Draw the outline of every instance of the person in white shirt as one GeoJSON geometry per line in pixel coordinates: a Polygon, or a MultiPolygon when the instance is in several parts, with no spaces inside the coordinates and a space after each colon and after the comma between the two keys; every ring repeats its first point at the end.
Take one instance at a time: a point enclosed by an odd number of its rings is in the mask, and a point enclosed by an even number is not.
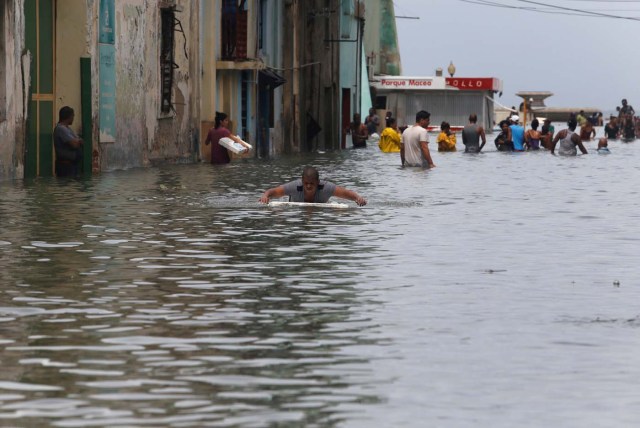
{"type": "Polygon", "coordinates": [[[431,168],[435,168],[428,146],[429,141],[427,129],[430,122],[430,113],[421,109],[416,115],[416,123],[405,130],[402,135],[401,146],[401,160],[402,166],[407,166],[431,168]]]}

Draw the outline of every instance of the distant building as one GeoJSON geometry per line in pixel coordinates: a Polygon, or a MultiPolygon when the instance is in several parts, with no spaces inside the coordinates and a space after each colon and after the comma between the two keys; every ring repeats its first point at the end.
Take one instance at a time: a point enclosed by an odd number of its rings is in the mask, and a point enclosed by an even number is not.
{"type": "Polygon", "coordinates": [[[370,83],[376,89],[377,97],[376,106],[381,109],[392,111],[400,126],[414,124],[416,112],[424,109],[431,113],[431,122],[432,128],[437,128],[442,121],[448,121],[452,127],[461,127],[467,124],[469,115],[473,113],[477,115],[479,124],[489,130],[493,129],[494,117],[494,111],[493,98],[495,93],[502,91],[502,83],[500,79],[492,77],[454,77],[432,76],[413,77],[405,76],[374,76],[370,83]]]}
{"type": "MultiPolygon", "coordinates": [[[[594,114],[601,113],[600,109],[592,107],[550,107],[546,106],[544,100],[552,96],[553,92],[541,91],[522,91],[515,94],[527,101],[527,116],[529,121],[535,118],[542,118],[551,120],[553,122],[566,122],[572,113],[575,114],[583,110],[588,117],[594,114]]],[[[519,107],[519,111],[524,113],[524,100],[519,107]]]]}

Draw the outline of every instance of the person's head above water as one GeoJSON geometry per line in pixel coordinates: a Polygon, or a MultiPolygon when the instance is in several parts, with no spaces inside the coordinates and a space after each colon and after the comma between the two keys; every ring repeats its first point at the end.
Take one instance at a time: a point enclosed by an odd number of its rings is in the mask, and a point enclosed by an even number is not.
{"type": "Polygon", "coordinates": [[[308,178],[312,179],[319,180],[319,173],[317,169],[311,166],[305,166],[303,170],[302,176],[303,180],[305,177],[308,178]]]}
{"type": "Polygon", "coordinates": [[[598,149],[603,148],[607,148],[608,146],[608,142],[607,138],[603,137],[598,140],[598,149]]]}
{"type": "Polygon", "coordinates": [[[311,166],[307,166],[303,169],[302,178],[302,182],[305,195],[306,194],[314,194],[317,190],[319,183],[319,173],[317,169],[311,166]]]}
{"type": "Polygon", "coordinates": [[[539,122],[538,119],[533,119],[533,121],[531,123],[531,127],[533,130],[537,130],[538,126],[539,126],[539,122]]]}

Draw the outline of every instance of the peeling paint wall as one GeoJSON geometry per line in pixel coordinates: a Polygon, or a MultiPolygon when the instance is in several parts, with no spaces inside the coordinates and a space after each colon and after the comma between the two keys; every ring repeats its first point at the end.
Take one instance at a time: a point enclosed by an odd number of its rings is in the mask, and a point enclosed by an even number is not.
{"type": "Polygon", "coordinates": [[[202,65],[200,82],[201,89],[198,96],[201,123],[200,128],[200,159],[207,162],[210,158],[211,145],[203,145],[209,130],[213,125],[215,117],[217,89],[215,83],[217,78],[216,61],[216,56],[219,28],[218,26],[212,25],[218,18],[218,1],[204,0],[201,4],[199,20],[200,24],[200,42],[198,50],[202,65]]]}
{"type": "Polygon", "coordinates": [[[0,17],[4,20],[3,33],[0,39],[4,44],[5,60],[0,66],[4,68],[4,76],[1,83],[5,86],[4,114],[0,120],[0,180],[21,179],[24,173],[25,111],[25,96],[23,92],[22,59],[24,47],[24,24],[23,13],[24,5],[23,0],[6,0],[4,4],[4,16],[0,17]]]}
{"type": "MultiPolygon", "coordinates": [[[[197,1],[177,1],[178,11],[175,17],[181,21],[184,34],[175,31],[175,62],[178,67],[174,70],[173,91],[173,102],[175,111],[168,114],[161,113],[160,98],[161,92],[160,69],[161,25],[159,3],[142,0],[121,0],[116,2],[116,142],[111,144],[100,144],[102,170],[124,169],[166,162],[187,162],[196,160],[193,137],[199,133],[199,123],[192,98],[197,96],[194,83],[198,75],[195,65],[197,61],[189,59],[198,55],[197,42],[199,33],[197,15],[199,6],[197,1]]],[[[98,81],[93,79],[96,86],[98,81]]]]}
{"type": "MultiPolygon", "coordinates": [[[[279,74],[284,75],[283,64],[283,38],[290,36],[282,30],[282,26],[284,7],[282,0],[274,0],[268,3],[263,25],[264,29],[264,37],[262,49],[258,49],[258,55],[267,67],[275,69],[279,74]]],[[[268,155],[274,155],[282,153],[284,149],[283,138],[283,102],[284,92],[281,86],[274,90],[273,95],[274,101],[272,115],[274,119],[273,127],[269,129],[269,148],[268,155]]],[[[258,126],[261,124],[258,120],[258,126]]]]}
{"type": "MultiPolygon", "coordinates": [[[[63,105],[79,106],[79,62],[81,56],[91,56],[92,103],[92,138],[99,157],[99,169],[105,171],[143,166],[164,162],[190,162],[196,160],[199,129],[199,23],[200,0],[175,0],[177,19],[181,21],[183,33],[175,32],[175,62],[178,68],[174,70],[173,97],[175,112],[164,116],[160,109],[160,55],[161,33],[160,6],[173,1],[121,0],[116,1],[116,143],[99,145],[99,92],[98,21],[100,0],[65,0],[59,4],[56,54],[60,60],[56,66],[56,110],[63,105]],[[73,9],[73,14],[60,13],[69,8],[73,9]]],[[[0,180],[24,178],[24,162],[26,118],[25,104],[27,93],[23,73],[25,28],[24,11],[24,0],[0,0],[4,7],[2,34],[5,61],[0,65],[5,73],[0,75],[0,85],[4,85],[5,107],[0,115],[0,180]]]]}
{"type": "Polygon", "coordinates": [[[56,96],[54,108],[54,118],[57,123],[59,109],[64,106],[70,106],[75,110],[76,118],[71,126],[77,133],[81,134],[81,118],[80,57],[86,54],[86,45],[84,39],[85,32],[84,19],[86,12],[86,0],[64,0],[56,2],[56,14],[55,69],[55,92],[56,96]]]}

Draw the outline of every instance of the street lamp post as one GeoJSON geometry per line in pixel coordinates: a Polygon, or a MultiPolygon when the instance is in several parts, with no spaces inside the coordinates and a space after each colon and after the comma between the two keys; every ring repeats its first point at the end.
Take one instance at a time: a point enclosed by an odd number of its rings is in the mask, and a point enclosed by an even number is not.
{"type": "Polygon", "coordinates": [[[527,100],[530,104],[533,102],[533,98],[529,98],[528,101],[526,97],[525,99],[524,97],[523,108],[523,127],[526,128],[527,120],[527,100]]]}
{"type": "Polygon", "coordinates": [[[451,60],[447,70],[452,78],[453,77],[456,71],[456,70],[455,66],[451,60]]]}

